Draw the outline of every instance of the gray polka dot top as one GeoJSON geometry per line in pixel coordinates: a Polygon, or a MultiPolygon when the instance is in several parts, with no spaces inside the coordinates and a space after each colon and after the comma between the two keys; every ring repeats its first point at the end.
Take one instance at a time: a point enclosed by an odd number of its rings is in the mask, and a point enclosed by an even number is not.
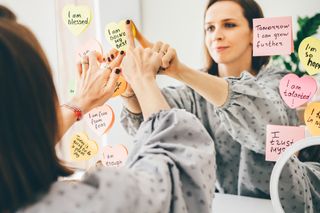
{"type": "Polygon", "coordinates": [[[135,137],[135,146],[128,159],[125,167],[114,169],[101,168],[85,175],[81,182],[65,182],[61,181],[55,182],[47,193],[39,198],[37,203],[19,210],[19,213],[100,213],[104,212],[111,213],[175,213],[196,212],[207,213],[211,212],[211,204],[214,194],[214,184],[216,180],[214,169],[215,165],[215,153],[214,144],[210,136],[195,116],[181,109],[171,109],[154,114],[147,120],[143,122],[135,137]]]}
{"type": "MultiPolygon", "coordinates": [[[[270,198],[269,191],[269,182],[271,173],[274,163],[265,161],[265,141],[266,137],[265,133],[267,124],[281,125],[290,125],[294,126],[298,124],[298,119],[295,111],[288,108],[283,101],[278,91],[279,82],[288,72],[271,67],[267,67],[260,71],[256,77],[247,72],[243,72],[240,77],[230,77],[226,78],[229,84],[229,91],[226,103],[220,107],[216,107],[207,101],[192,89],[186,86],[165,88],[162,91],[171,107],[185,109],[198,117],[214,141],[216,152],[216,162],[217,188],[221,193],[225,193],[264,198],[270,198]]],[[[121,121],[123,126],[127,129],[128,133],[134,135],[143,120],[142,115],[133,114],[123,108],[121,121]]],[[[176,132],[177,137],[181,136],[176,132]]]]}

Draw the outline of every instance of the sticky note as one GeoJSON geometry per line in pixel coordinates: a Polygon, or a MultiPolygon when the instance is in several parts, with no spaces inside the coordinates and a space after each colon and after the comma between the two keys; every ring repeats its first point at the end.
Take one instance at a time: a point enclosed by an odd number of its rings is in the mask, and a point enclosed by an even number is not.
{"type": "Polygon", "coordinates": [[[105,104],[103,105],[95,108],[86,114],[84,118],[89,127],[98,135],[102,135],[105,133],[113,126],[114,122],[114,113],[112,109],[109,105],[105,104]]]}
{"type": "Polygon", "coordinates": [[[127,87],[127,83],[122,75],[121,75],[118,80],[116,86],[116,87],[112,96],[113,97],[115,97],[120,95],[125,92],[127,87]]]}
{"type": "Polygon", "coordinates": [[[317,90],[317,85],[316,80],[309,76],[304,76],[300,78],[297,75],[293,74],[288,74],[282,78],[279,86],[280,94],[285,103],[291,108],[296,108],[302,105],[311,99],[317,90]]]}
{"type": "Polygon", "coordinates": [[[275,125],[267,125],[266,134],[266,160],[269,161],[276,161],[283,152],[294,143],[301,139],[305,138],[305,132],[304,127],[283,126],[275,125]]]}
{"type": "Polygon", "coordinates": [[[79,62],[80,62],[82,57],[87,55],[89,52],[94,51],[95,51],[101,54],[102,56],[103,52],[103,49],[101,44],[95,39],[91,38],[82,45],[83,46],[78,47],[77,51],[76,52],[76,61],[79,62]]]}
{"type": "Polygon", "coordinates": [[[319,136],[320,134],[320,102],[312,102],[307,105],[307,106],[304,113],[304,120],[307,127],[312,136],[319,136]]]}
{"type": "Polygon", "coordinates": [[[76,86],[77,84],[75,78],[74,80],[70,80],[68,83],[68,89],[67,87],[68,91],[67,90],[68,94],[69,99],[73,97],[75,95],[76,91],[76,86]]]}
{"type": "Polygon", "coordinates": [[[127,148],[123,145],[121,144],[117,144],[117,145],[113,147],[111,146],[107,146],[103,148],[103,153],[102,164],[107,167],[119,167],[123,166],[128,156],[128,152],[127,148]]]}
{"type": "MultiPolygon", "coordinates": [[[[126,39],[125,26],[126,24],[124,20],[123,20],[118,23],[110,23],[106,26],[105,31],[105,36],[107,40],[113,48],[117,49],[119,51],[124,50],[122,51],[126,51],[128,44],[126,39]]],[[[132,26],[133,36],[135,36],[136,32],[133,24],[132,26]]]]}
{"type": "Polygon", "coordinates": [[[98,153],[98,146],[95,141],[91,141],[85,133],[79,133],[77,134],[76,134],[72,137],[71,142],[70,151],[71,159],[75,161],[83,161],[91,159],[94,156],[98,153]]]}
{"type": "Polygon", "coordinates": [[[298,53],[300,61],[305,69],[308,73],[309,75],[313,75],[319,73],[320,71],[320,40],[313,37],[306,37],[300,44],[298,49],[298,53]]]}
{"type": "Polygon", "coordinates": [[[80,34],[85,31],[90,24],[92,18],[92,14],[91,9],[90,7],[84,5],[80,5],[78,6],[69,4],[64,6],[62,13],[63,20],[66,25],[71,32],[76,36],[80,34]]]}
{"type": "Polygon", "coordinates": [[[273,18],[265,18],[253,19],[253,56],[261,56],[282,55],[288,55],[293,52],[293,48],[292,25],[292,17],[275,17],[273,18]]]}

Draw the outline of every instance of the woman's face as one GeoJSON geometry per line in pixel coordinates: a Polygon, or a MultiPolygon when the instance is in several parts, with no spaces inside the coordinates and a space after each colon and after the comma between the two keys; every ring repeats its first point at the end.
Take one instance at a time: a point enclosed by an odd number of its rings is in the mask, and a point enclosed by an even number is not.
{"type": "Polygon", "coordinates": [[[210,6],[206,13],[205,18],[205,42],[209,52],[214,61],[219,64],[232,64],[243,63],[244,61],[251,60],[252,54],[252,31],[249,26],[248,22],[244,16],[243,11],[240,5],[234,2],[230,1],[219,1],[210,6]]]}

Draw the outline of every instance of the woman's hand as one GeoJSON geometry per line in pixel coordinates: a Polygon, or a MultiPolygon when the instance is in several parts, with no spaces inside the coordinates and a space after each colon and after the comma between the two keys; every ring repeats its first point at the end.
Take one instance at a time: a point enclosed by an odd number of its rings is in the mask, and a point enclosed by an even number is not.
{"type": "Polygon", "coordinates": [[[115,89],[118,78],[121,71],[118,67],[121,63],[121,62],[125,54],[118,54],[114,56],[115,60],[108,64],[101,63],[103,62],[102,56],[96,52],[90,52],[88,56],[85,56],[82,60],[81,64],[78,64],[79,78],[77,86],[77,91],[74,97],[70,103],[80,108],[84,114],[94,108],[99,106],[103,104],[112,96],[115,89]]]}
{"type": "Polygon", "coordinates": [[[181,64],[179,60],[175,49],[173,48],[168,44],[164,43],[160,41],[153,43],[148,40],[135,28],[136,30],[136,38],[137,40],[143,48],[150,48],[154,51],[159,53],[162,57],[161,67],[160,68],[158,73],[160,74],[164,74],[176,79],[177,80],[181,80],[182,78],[181,77],[183,69],[181,68],[181,64]]]}
{"type": "Polygon", "coordinates": [[[140,105],[139,107],[142,111],[144,118],[148,118],[151,114],[159,112],[159,110],[164,110],[170,108],[157,85],[155,79],[155,77],[161,65],[161,55],[149,48],[144,49],[135,47],[134,40],[132,33],[131,23],[127,21],[126,30],[126,34],[128,45],[126,56],[123,60],[122,65],[124,75],[129,84],[131,85],[135,93],[140,105]]]}

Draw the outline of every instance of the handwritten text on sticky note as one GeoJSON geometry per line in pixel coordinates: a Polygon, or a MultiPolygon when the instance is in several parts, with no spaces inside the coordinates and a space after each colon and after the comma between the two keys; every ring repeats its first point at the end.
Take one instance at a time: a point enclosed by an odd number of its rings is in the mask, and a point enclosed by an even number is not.
{"type": "Polygon", "coordinates": [[[307,37],[300,43],[298,51],[299,58],[303,66],[310,75],[313,75],[320,72],[320,40],[313,37],[307,37]]]}
{"type": "Polygon", "coordinates": [[[320,102],[311,102],[313,103],[309,103],[306,108],[304,114],[304,120],[308,129],[311,134],[315,136],[319,136],[320,134],[320,102]]]}
{"type": "Polygon", "coordinates": [[[308,101],[310,100],[317,90],[317,84],[315,80],[311,77],[310,76],[306,76],[299,78],[297,75],[293,74],[288,74],[282,78],[280,82],[279,88],[282,98],[287,105],[291,108],[297,108],[297,107],[302,105],[308,101]]]}
{"type": "Polygon", "coordinates": [[[269,161],[276,161],[279,157],[286,149],[287,148],[297,141],[303,139],[305,136],[305,131],[303,127],[282,126],[274,125],[267,125],[266,142],[266,160],[269,161]]]}
{"type": "Polygon", "coordinates": [[[93,156],[97,154],[98,150],[98,146],[95,141],[91,141],[85,133],[79,133],[75,135],[74,135],[71,140],[71,145],[70,149],[71,159],[77,161],[82,161],[91,159],[93,156]]]}
{"type": "Polygon", "coordinates": [[[279,55],[287,55],[293,52],[292,24],[292,17],[275,17],[273,18],[265,18],[253,19],[253,56],[258,56],[279,55]]]}
{"type": "Polygon", "coordinates": [[[74,5],[65,5],[62,14],[64,23],[65,23],[70,31],[76,36],[86,30],[90,23],[92,18],[91,8],[87,6],[83,5],[76,6],[74,5]]]}
{"type": "MultiPolygon", "coordinates": [[[[105,36],[107,40],[113,48],[118,49],[116,50],[122,51],[120,50],[126,51],[128,44],[126,38],[126,34],[125,30],[126,24],[124,20],[117,23],[110,23],[106,26],[105,31],[105,36]]],[[[133,36],[135,36],[136,32],[134,27],[132,24],[132,28],[133,36]]]]}
{"type": "Polygon", "coordinates": [[[98,107],[95,108],[89,112],[85,115],[85,120],[86,122],[93,131],[97,133],[95,134],[101,135],[105,133],[113,126],[114,122],[114,113],[111,107],[105,104],[105,105],[98,107]]]}
{"type": "Polygon", "coordinates": [[[103,157],[102,162],[104,166],[109,167],[119,167],[123,166],[128,156],[128,152],[126,147],[124,145],[120,144],[113,146],[107,146],[103,148],[103,157]]]}

